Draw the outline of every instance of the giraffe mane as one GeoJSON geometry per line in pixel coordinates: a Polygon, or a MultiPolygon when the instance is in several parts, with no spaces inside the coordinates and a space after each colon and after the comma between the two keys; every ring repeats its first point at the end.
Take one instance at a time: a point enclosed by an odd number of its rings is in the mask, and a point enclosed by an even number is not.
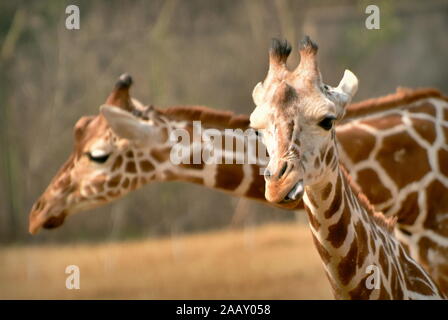
{"type": "Polygon", "coordinates": [[[175,120],[183,120],[200,121],[204,127],[227,129],[225,128],[234,129],[248,129],[250,121],[248,116],[244,115],[238,115],[230,111],[224,111],[213,109],[203,106],[174,106],[163,109],[157,108],[157,111],[175,120]]]}
{"type": "MultiPolygon", "coordinates": [[[[439,90],[432,88],[411,89],[398,87],[396,92],[382,97],[365,100],[348,106],[344,117],[344,121],[348,121],[354,118],[360,117],[377,113],[384,111],[393,109],[401,105],[406,105],[421,99],[434,97],[448,101],[448,97],[444,96],[439,90]]],[[[166,108],[156,108],[157,111],[176,120],[182,120],[201,121],[204,126],[223,129],[227,128],[236,129],[245,129],[249,128],[249,118],[247,115],[239,114],[229,111],[218,110],[203,106],[173,106],[166,108]]]]}
{"type": "Polygon", "coordinates": [[[367,212],[375,223],[380,227],[387,231],[388,233],[392,234],[397,221],[397,217],[386,217],[382,212],[376,211],[371,203],[367,197],[362,191],[359,185],[352,179],[344,165],[340,162],[340,168],[351,188],[357,197],[360,202],[362,206],[367,212]]]}
{"type": "Polygon", "coordinates": [[[347,109],[344,118],[345,122],[354,118],[360,117],[393,109],[401,105],[406,105],[425,98],[438,98],[448,102],[448,97],[444,96],[439,90],[432,88],[424,88],[414,89],[398,87],[394,93],[384,96],[378,98],[374,98],[351,104],[347,109]]]}

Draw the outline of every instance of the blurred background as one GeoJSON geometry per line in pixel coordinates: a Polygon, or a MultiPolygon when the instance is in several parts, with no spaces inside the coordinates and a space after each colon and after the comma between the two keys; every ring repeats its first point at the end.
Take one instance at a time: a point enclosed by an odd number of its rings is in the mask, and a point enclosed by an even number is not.
{"type": "Polygon", "coordinates": [[[265,77],[268,62],[267,53],[272,37],[287,38],[293,45],[293,53],[288,63],[294,68],[298,61],[297,46],[299,40],[307,33],[319,44],[321,70],[325,82],[333,86],[338,83],[346,67],[350,69],[361,79],[356,101],[392,93],[398,86],[436,88],[448,95],[448,71],[446,67],[448,52],[448,2],[444,0],[419,0],[374,1],[380,9],[380,30],[368,30],[365,26],[367,1],[244,0],[90,1],[42,1],[0,1],[0,298],[325,298],[332,298],[308,232],[305,217],[196,186],[174,182],[149,185],[108,206],[73,216],[60,228],[31,237],[28,233],[28,214],[32,205],[71,152],[73,126],[81,116],[97,113],[121,72],[129,72],[134,78],[133,96],[145,103],[163,107],[173,105],[200,105],[247,114],[254,110],[251,95],[254,85],[265,77]],[[66,291],[64,270],[67,264],[80,264],[83,290],[66,291]],[[75,3],[80,9],[80,30],[67,30],[65,7],[75,3]]]}

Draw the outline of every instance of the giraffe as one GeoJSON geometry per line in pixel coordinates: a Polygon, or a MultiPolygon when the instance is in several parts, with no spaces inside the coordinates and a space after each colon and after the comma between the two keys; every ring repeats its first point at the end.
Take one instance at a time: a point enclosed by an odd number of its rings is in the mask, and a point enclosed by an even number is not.
{"type": "Polygon", "coordinates": [[[410,257],[404,248],[391,233],[394,222],[375,210],[351,179],[339,160],[334,124],[343,118],[346,107],[358,89],[358,78],[348,70],[336,88],[323,84],[317,62],[317,45],[306,36],[300,43],[300,63],[294,71],[289,71],[285,65],[291,50],[289,43],[274,39],[269,56],[269,70],[264,81],[257,84],[253,91],[253,99],[256,106],[250,117],[250,126],[263,131],[263,138],[270,156],[270,160],[265,172],[265,195],[267,200],[274,203],[293,202],[303,199],[315,245],[322,259],[326,273],[336,298],[345,299],[440,299],[444,297],[437,285],[420,265],[410,257]],[[369,268],[378,268],[380,276],[377,286],[371,286],[369,268]]]}
{"type": "MultiPolygon", "coordinates": [[[[109,203],[146,184],[162,181],[177,180],[195,183],[227,192],[233,195],[266,202],[264,195],[265,186],[263,176],[259,174],[260,168],[266,165],[265,159],[259,159],[257,164],[185,164],[175,165],[168,160],[172,145],[166,142],[167,129],[186,128],[191,131],[193,121],[200,120],[203,127],[224,130],[230,128],[246,130],[249,126],[249,117],[199,106],[181,106],[164,109],[144,106],[128,94],[133,81],[129,75],[122,75],[104,104],[122,109],[102,107],[99,115],[82,117],[74,127],[74,151],[33,206],[30,215],[30,232],[36,234],[41,227],[48,228],[57,227],[62,224],[66,216],[109,203]],[[132,140],[139,140],[120,129],[120,118],[134,125],[134,130],[141,128],[152,128],[154,134],[147,136],[145,145],[132,144],[132,140]]],[[[442,217],[448,210],[444,198],[434,202],[428,196],[426,208],[428,213],[425,219],[418,219],[421,203],[416,197],[405,197],[401,188],[393,188],[390,182],[400,178],[400,172],[407,177],[411,174],[400,164],[405,155],[408,161],[421,161],[421,147],[408,141],[414,137],[408,133],[408,121],[403,121],[399,132],[405,139],[394,140],[384,138],[384,123],[402,123],[395,118],[409,114],[428,119],[430,126],[425,121],[412,122],[418,132],[446,130],[438,127],[442,125],[438,119],[447,119],[448,100],[435,90],[402,90],[388,96],[355,104],[348,107],[345,121],[336,127],[337,137],[340,142],[342,160],[374,205],[379,207],[389,214],[398,216],[398,224],[394,231],[405,234],[400,239],[409,246],[413,257],[425,266],[436,280],[445,284],[448,276],[448,245],[444,239],[448,236],[447,220],[442,217]],[[378,152],[369,156],[376,136],[382,137],[382,147],[375,148],[378,152]],[[382,163],[398,163],[390,171],[382,170],[382,163]],[[388,203],[399,198],[403,199],[397,207],[387,207],[388,203]],[[394,153],[388,150],[402,149],[398,162],[394,153]],[[364,118],[372,129],[364,132],[364,118]],[[397,148],[397,143],[406,142],[401,148],[397,148]],[[438,235],[428,241],[428,235],[438,235]],[[357,163],[363,161],[364,165],[356,167],[357,163]]],[[[426,194],[438,196],[447,192],[446,186],[440,184],[431,185],[426,194]]],[[[411,183],[421,191],[429,185],[423,183],[415,176],[411,183]]],[[[280,204],[284,209],[302,209],[302,203],[280,204]]],[[[427,160],[433,155],[427,154],[427,160]]]]}
{"type": "MultiPolygon", "coordinates": [[[[337,136],[339,143],[339,153],[341,161],[349,170],[352,178],[359,185],[376,210],[382,211],[387,217],[397,217],[397,224],[394,230],[395,236],[409,251],[412,257],[422,265],[439,284],[444,293],[448,293],[448,227],[446,223],[448,216],[448,98],[441,96],[437,97],[437,92],[423,91],[417,94],[431,94],[425,98],[412,101],[408,107],[397,108],[397,101],[391,96],[364,102],[370,105],[370,114],[366,115],[362,104],[353,104],[347,114],[352,118],[337,126],[337,136]],[[384,158],[383,154],[389,154],[388,159],[384,158]],[[360,149],[360,143],[365,146],[360,149]]],[[[409,90],[399,90],[398,94],[406,100],[411,96],[409,90]]]]}

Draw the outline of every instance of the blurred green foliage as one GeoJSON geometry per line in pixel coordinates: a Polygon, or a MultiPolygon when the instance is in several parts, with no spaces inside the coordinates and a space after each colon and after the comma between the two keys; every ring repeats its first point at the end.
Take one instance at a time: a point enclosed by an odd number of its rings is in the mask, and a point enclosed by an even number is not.
{"type": "MultiPolygon", "coordinates": [[[[352,21],[346,25],[343,34],[342,42],[345,44],[339,48],[339,53],[341,64],[359,63],[367,56],[378,48],[400,40],[400,37],[403,31],[403,23],[397,15],[397,4],[388,0],[381,0],[374,3],[380,8],[380,31],[372,30],[359,27],[359,21],[352,21]],[[346,48],[350,48],[350,50],[346,50],[346,48]]],[[[371,4],[371,1],[365,0],[361,0],[356,6],[359,11],[364,12],[366,7],[371,4]]]]}

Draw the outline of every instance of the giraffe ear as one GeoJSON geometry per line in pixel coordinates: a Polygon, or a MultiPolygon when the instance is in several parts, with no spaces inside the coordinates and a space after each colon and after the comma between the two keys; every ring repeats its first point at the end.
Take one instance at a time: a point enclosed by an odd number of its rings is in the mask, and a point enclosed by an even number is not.
{"type": "Polygon", "coordinates": [[[104,117],[113,131],[120,137],[136,142],[141,143],[148,144],[149,142],[154,140],[154,136],[158,136],[155,126],[148,123],[139,119],[130,113],[124,110],[114,106],[108,105],[102,105],[100,108],[101,113],[104,117]]]}
{"type": "Polygon", "coordinates": [[[255,87],[252,94],[253,100],[256,106],[256,107],[250,116],[250,126],[255,129],[261,129],[265,128],[267,124],[266,115],[266,108],[262,102],[262,97],[263,91],[262,84],[260,81],[255,87]]]}
{"type": "Polygon", "coordinates": [[[350,101],[353,98],[357,91],[358,87],[358,78],[349,70],[345,70],[344,75],[339,84],[337,88],[338,89],[349,97],[350,101]]]}
{"type": "Polygon", "coordinates": [[[257,106],[251,114],[250,117],[250,127],[254,128],[255,129],[265,129],[267,126],[267,109],[265,105],[259,105],[261,106],[257,106]]]}

